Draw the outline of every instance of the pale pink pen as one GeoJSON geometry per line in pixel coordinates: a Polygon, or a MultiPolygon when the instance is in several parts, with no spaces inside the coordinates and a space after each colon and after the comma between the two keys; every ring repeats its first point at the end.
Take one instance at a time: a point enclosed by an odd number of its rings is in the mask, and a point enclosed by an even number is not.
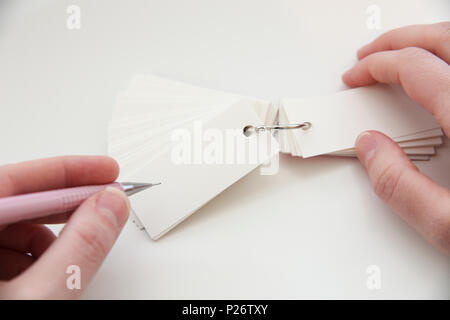
{"type": "Polygon", "coordinates": [[[161,183],[120,183],[116,182],[112,184],[84,186],[39,192],[0,198],[0,225],[10,224],[15,222],[37,218],[62,213],[71,212],[75,210],[81,203],[92,195],[110,186],[123,191],[129,196],[161,183]]]}

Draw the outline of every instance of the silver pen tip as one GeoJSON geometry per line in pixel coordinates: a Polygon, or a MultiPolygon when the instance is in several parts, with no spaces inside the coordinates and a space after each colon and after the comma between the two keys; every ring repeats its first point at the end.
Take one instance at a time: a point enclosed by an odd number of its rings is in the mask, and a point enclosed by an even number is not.
{"type": "Polygon", "coordinates": [[[123,182],[125,183],[121,183],[123,190],[128,196],[130,196],[137,193],[147,189],[153,186],[160,185],[161,183],[162,182],[156,183],[139,183],[127,182],[123,182]]]}

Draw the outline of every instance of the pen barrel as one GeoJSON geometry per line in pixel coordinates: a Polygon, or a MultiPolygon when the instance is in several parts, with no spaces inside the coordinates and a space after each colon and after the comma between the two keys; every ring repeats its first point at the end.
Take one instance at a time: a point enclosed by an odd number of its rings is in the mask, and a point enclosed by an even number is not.
{"type": "Polygon", "coordinates": [[[111,186],[122,190],[120,183],[111,183],[113,184],[90,186],[86,186],[63,189],[34,193],[3,198],[0,198],[0,224],[8,224],[20,221],[62,213],[71,212],[80,206],[82,202],[94,194],[105,189],[106,187],[111,186]]]}

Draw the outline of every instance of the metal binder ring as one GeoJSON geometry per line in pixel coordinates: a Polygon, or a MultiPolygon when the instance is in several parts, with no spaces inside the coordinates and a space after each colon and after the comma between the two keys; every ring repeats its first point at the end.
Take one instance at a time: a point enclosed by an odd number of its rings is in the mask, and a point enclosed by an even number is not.
{"type": "Polygon", "coordinates": [[[248,125],[243,128],[243,134],[248,137],[254,133],[256,132],[268,130],[279,130],[296,129],[300,129],[306,130],[308,129],[313,125],[309,122],[303,122],[305,123],[297,124],[287,124],[271,125],[267,125],[259,126],[255,127],[251,125],[248,125]]]}

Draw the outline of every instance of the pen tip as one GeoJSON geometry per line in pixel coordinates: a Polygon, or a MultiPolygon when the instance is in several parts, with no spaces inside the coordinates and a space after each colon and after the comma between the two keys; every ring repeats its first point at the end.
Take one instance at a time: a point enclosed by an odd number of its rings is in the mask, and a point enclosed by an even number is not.
{"type": "Polygon", "coordinates": [[[137,193],[147,189],[153,186],[162,184],[159,182],[157,183],[122,183],[122,187],[125,193],[129,196],[130,196],[137,193]]]}

